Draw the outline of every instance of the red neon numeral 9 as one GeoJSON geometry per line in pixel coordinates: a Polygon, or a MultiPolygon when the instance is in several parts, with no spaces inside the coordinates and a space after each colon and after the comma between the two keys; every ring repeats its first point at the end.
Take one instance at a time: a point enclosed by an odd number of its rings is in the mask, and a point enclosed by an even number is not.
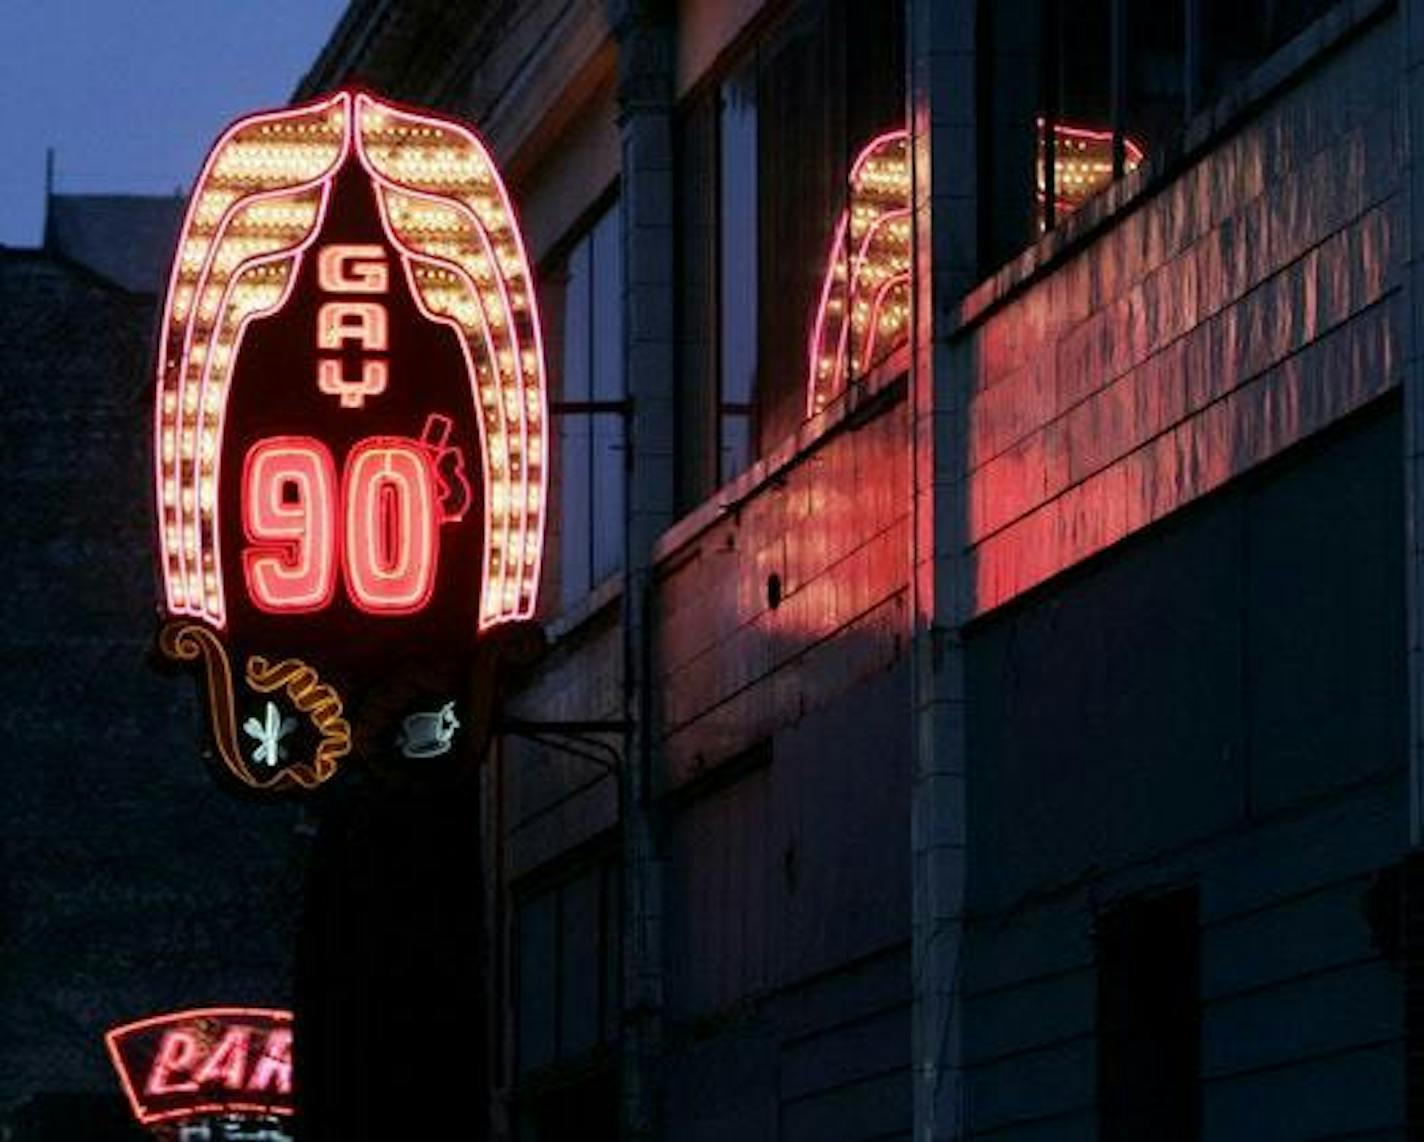
{"type": "Polygon", "coordinates": [[[358,442],[347,459],[345,479],[345,575],[348,592],[356,606],[375,613],[408,613],[423,607],[432,592],[438,552],[437,498],[430,465],[423,451],[401,439],[377,438],[358,442]]]}
{"type": "Polygon", "coordinates": [[[348,592],[356,607],[375,614],[402,614],[421,609],[433,591],[439,540],[438,501],[433,471],[424,451],[413,442],[397,438],[372,438],[359,442],[348,457],[341,498],[345,527],[338,531],[336,513],[338,488],[331,453],[321,441],[304,437],[275,437],[255,444],[244,463],[243,492],[244,530],[250,545],[241,556],[244,575],[253,603],[264,611],[292,613],[319,611],[332,601],[338,560],[344,544],[344,572],[348,592]]]}
{"type": "Polygon", "coordinates": [[[332,599],[335,581],[336,537],[332,514],[337,481],[331,454],[320,441],[302,437],[277,437],[259,442],[249,451],[244,464],[243,489],[244,530],[250,546],[243,551],[243,571],[253,603],[265,611],[306,612],[323,609],[332,599]]]}

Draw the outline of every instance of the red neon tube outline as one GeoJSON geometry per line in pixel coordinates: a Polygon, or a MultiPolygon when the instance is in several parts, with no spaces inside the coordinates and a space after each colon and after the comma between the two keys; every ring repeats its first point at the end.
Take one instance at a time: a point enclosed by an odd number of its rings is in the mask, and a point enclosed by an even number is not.
{"type": "Polygon", "coordinates": [[[120,1040],[126,1036],[155,1026],[207,1019],[236,1020],[246,1018],[268,1020],[275,1024],[290,1026],[293,1014],[286,1010],[250,1007],[211,1007],[190,1009],[144,1019],[112,1028],[104,1033],[105,1044],[135,1118],[141,1125],[220,1113],[249,1113],[287,1116],[293,1113],[292,1107],[276,1103],[253,1103],[236,1100],[226,1100],[155,1113],[148,1112],[133,1086],[119,1046],[120,1040]]]}
{"type": "MultiPolygon", "coordinates": [[[[538,486],[539,496],[538,513],[539,541],[530,560],[527,531],[530,527],[528,422],[527,393],[518,387],[522,443],[523,509],[521,513],[521,546],[517,564],[524,579],[516,584],[516,603],[510,615],[486,616],[482,600],[480,629],[508,618],[522,618],[532,614],[536,603],[544,552],[543,536],[547,499],[548,459],[548,420],[546,370],[541,323],[531,265],[516,214],[502,178],[487,149],[474,134],[456,123],[443,122],[395,107],[399,114],[449,129],[475,153],[485,167],[499,205],[499,214],[510,234],[524,290],[534,361],[533,380],[538,412],[540,451],[538,486]],[[528,601],[524,602],[524,586],[529,585],[528,601]]],[[[490,261],[507,307],[503,267],[496,257],[490,261]]],[[[358,115],[376,103],[363,93],[356,100],[358,115]]],[[[522,353],[516,353],[514,361],[516,379],[524,375],[522,353]]],[[[364,133],[358,133],[359,150],[365,160],[364,133]]],[[[509,312],[511,331],[517,327],[513,311],[509,312]]],[[[508,575],[508,548],[502,574],[508,575]]],[[[500,594],[502,612],[507,609],[500,594]]]]}
{"type": "Polygon", "coordinates": [[[439,553],[439,519],[435,474],[426,451],[415,441],[397,437],[373,437],[358,442],[347,456],[343,477],[344,523],[343,537],[345,556],[342,562],[347,590],[354,606],[377,616],[415,613],[427,604],[436,583],[439,553]],[[394,570],[387,570],[378,551],[384,531],[382,483],[390,483],[407,489],[396,497],[400,512],[394,532],[402,558],[394,570]],[[374,462],[379,469],[368,476],[367,470],[374,462]]]}
{"type": "MultiPolygon", "coordinates": [[[[823,379],[818,374],[828,311],[835,285],[836,269],[840,262],[860,179],[866,167],[882,148],[900,140],[908,150],[910,133],[904,128],[893,128],[873,137],[859,152],[847,178],[848,202],[836,225],[817,312],[807,344],[807,383],[806,416],[813,416],[817,411],[817,399],[823,390],[832,394],[845,385],[845,362],[855,294],[855,282],[868,239],[885,215],[878,218],[862,241],[857,255],[853,260],[848,250],[845,256],[846,276],[842,287],[844,294],[841,318],[842,323],[830,376],[823,379]]],[[[911,207],[907,201],[903,211],[908,215],[911,207]]],[[[874,324],[868,332],[873,336],[874,324]]]]}
{"type": "MultiPolygon", "coordinates": [[[[494,587],[501,611],[504,607],[505,590],[512,554],[513,477],[510,468],[510,432],[505,385],[488,310],[483,292],[458,263],[422,251],[423,259],[444,269],[456,271],[468,285],[482,315],[481,332],[486,345],[494,391],[499,440],[503,446],[505,473],[499,480],[490,478],[490,446],[485,424],[486,414],[479,394],[476,390],[482,446],[487,458],[484,492],[487,536],[492,530],[494,488],[497,483],[508,484],[507,500],[500,524],[502,540],[499,584],[493,584],[490,579],[491,543],[486,542],[482,565],[482,580],[485,597],[481,599],[481,626],[483,630],[487,600],[494,587]]],[[[514,314],[499,261],[478,213],[462,201],[443,199],[388,178],[368,165],[368,170],[384,190],[393,189],[412,198],[433,203],[466,217],[491,267],[500,302],[501,324],[506,327],[512,359],[516,396],[522,396],[523,361],[514,314]]],[[[526,506],[528,485],[528,443],[527,416],[520,400],[521,478],[526,506]]],[[[379,196],[382,220],[395,241],[386,192],[379,196]]],[[[450,319],[465,341],[468,337],[458,321],[450,319]]],[[[527,510],[520,513],[522,525],[527,519],[527,510]]],[[[539,362],[539,377],[543,376],[542,357],[539,362]]],[[[420,296],[412,276],[413,293],[420,296]]],[[[422,300],[421,311],[429,313],[422,300]]],[[[366,162],[364,148],[359,153],[366,162]]]]}
{"type": "Polygon", "coordinates": [[[336,522],[336,498],[339,494],[333,457],[324,442],[311,437],[277,436],[255,442],[244,458],[241,496],[243,531],[248,544],[242,552],[242,572],[252,604],[269,613],[309,613],[327,608],[334,595],[341,537],[336,522]],[[302,488],[300,512],[292,510],[282,500],[282,488],[290,481],[302,488]],[[299,534],[288,527],[289,519],[300,514],[299,534]],[[313,581],[302,590],[288,590],[309,580],[313,581]],[[298,457],[301,464],[284,463],[298,457]],[[299,561],[296,568],[291,567],[293,558],[299,561]]]}
{"type": "MultiPolygon", "coordinates": [[[[350,124],[348,112],[336,156],[320,177],[237,196],[225,206],[208,239],[206,248],[193,278],[188,316],[174,357],[172,312],[182,274],[183,255],[194,236],[196,215],[214,170],[242,134],[269,124],[286,124],[299,117],[321,119],[349,100],[345,92],[296,108],[250,115],[231,124],[208,153],[186,210],[164,302],[159,353],[154,434],[155,484],[166,597],[170,613],[196,615],[223,627],[221,561],[214,543],[214,568],[219,572],[216,613],[208,612],[203,563],[200,474],[201,423],[211,359],[205,360],[199,389],[199,426],[194,445],[191,488],[194,498],[192,526],[199,532],[196,577],[200,588],[196,602],[189,589],[195,574],[188,570],[184,539],[190,528],[183,505],[184,473],[182,421],[194,335],[201,318],[201,300],[207,288],[211,267],[234,215],[251,204],[271,198],[299,195],[321,187],[316,223],[307,241],[298,245],[287,288],[275,309],[285,304],[300,264],[300,254],[321,229],[326,207],[326,186],[332,173],[342,165],[349,150],[350,124]],[[169,371],[176,368],[175,417],[171,427],[174,504],[177,540],[170,551],[167,535],[164,466],[165,426],[163,404],[169,371]],[[171,560],[176,561],[184,590],[184,604],[176,604],[171,560]]],[[[281,251],[234,265],[215,315],[214,330],[219,329],[231,297],[231,287],[251,265],[288,258],[292,251],[281,251]]],[[[226,400],[220,408],[214,462],[214,489],[223,439],[222,424],[226,400]]],[[[236,357],[245,322],[241,323],[231,354],[236,357]]]]}

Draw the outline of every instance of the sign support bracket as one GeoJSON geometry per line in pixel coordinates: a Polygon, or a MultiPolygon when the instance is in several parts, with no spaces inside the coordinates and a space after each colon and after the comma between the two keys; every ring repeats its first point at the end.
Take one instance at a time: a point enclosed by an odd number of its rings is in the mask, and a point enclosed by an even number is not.
{"type": "Polygon", "coordinates": [[[626,735],[632,727],[626,720],[536,720],[504,718],[495,725],[494,732],[499,735],[519,737],[592,764],[613,775],[621,769],[623,758],[620,750],[598,735],[626,735]]]}

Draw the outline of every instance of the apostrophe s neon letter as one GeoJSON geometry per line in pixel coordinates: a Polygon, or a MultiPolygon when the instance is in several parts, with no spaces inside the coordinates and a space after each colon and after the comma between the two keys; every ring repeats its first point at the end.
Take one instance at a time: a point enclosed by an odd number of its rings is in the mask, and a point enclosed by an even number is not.
{"type": "Polygon", "coordinates": [[[398,438],[374,438],[358,442],[348,457],[344,481],[345,509],[345,572],[348,591],[356,606],[371,613],[398,614],[417,611],[428,601],[434,586],[439,544],[439,507],[435,476],[426,452],[416,442],[398,438]]]}
{"type": "Polygon", "coordinates": [[[244,532],[250,545],[243,551],[242,566],[250,597],[256,606],[270,612],[309,612],[323,609],[331,600],[335,585],[338,538],[335,523],[336,475],[331,453],[321,441],[305,437],[273,437],[255,443],[245,457],[242,494],[244,532]]]}

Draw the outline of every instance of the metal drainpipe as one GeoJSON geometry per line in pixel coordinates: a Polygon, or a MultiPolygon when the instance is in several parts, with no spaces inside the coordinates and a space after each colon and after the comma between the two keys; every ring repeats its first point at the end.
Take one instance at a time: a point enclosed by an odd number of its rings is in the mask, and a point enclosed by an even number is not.
{"type": "Polygon", "coordinates": [[[625,710],[633,726],[625,737],[624,767],[620,782],[620,816],[623,862],[622,1138],[646,1142],[661,1136],[657,1076],[661,1052],[663,994],[661,864],[656,838],[652,789],[652,741],[647,729],[653,706],[647,668],[650,648],[648,571],[640,567],[626,578],[623,617],[624,691],[625,710]]]}
{"type": "Polygon", "coordinates": [[[671,483],[673,342],[668,294],[672,286],[672,210],[673,14],[667,0],[607,0],[607,10],[617,43],[619,122],[622,149],[620,206],[622,226],[624,372],[628,402],[626,421],[625,561],[622,630],[624,716],[629,724],[620,783],[620,828],[623,853],[622,940],[621,1134],[628,1142],[650,1142],[662,1136],[660,1083],[664,998],[662,871],[655,803],[658,710],[653,685],[653,546],[672,518],[671,483]]]}

